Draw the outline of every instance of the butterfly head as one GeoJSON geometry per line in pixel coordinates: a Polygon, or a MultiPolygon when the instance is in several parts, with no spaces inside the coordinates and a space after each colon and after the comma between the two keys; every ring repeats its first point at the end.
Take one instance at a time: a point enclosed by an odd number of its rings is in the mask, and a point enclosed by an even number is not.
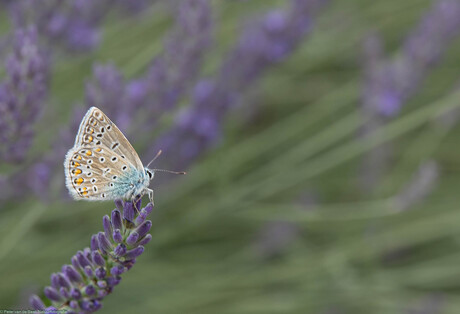
{"type": "Polygon", "coordinates": [[[154,177],[155,171],[148,168],[145,168],[145,173],[147,176],[150,182],[154,177]]]}

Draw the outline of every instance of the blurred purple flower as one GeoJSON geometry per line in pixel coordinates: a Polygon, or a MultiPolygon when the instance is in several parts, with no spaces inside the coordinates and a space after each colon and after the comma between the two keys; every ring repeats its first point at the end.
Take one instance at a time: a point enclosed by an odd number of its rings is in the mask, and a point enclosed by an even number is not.
{"type": "Polygon", "coordinates": [[[95,65],[93,69],[93,79],[86,84],[86,103],[90,106],[99,106],[122,130],[126,129],[130,121],[126,121],[129,114],[129,105],[125,101],[125,94],[124,89],[125,81],[122,75],[114,65],[95,65]]]}
{"type": "MultiPolygon", "coordinates": [[[[137,214],[132,203],[118,200],[114,203],[123,210],[123,215],[118,208],[113,210],[110,219],[108,215],[103,217],[104,231],[92,236],[90,247],[78,252],[71,259],[71,265],[64,265],[60,273],[52,273],[51,278],[51,286],[44,288],[44,295],[51,303],[51,307],[46,307],[41,299],[35,295],[30,296],[30,305],[36,310],[46,310],[51,311],[56,308],[67,313],[88,312],[95,312],[101,308],[104,297],[111,293],[114,287],[119,284],[122,274],[130,269],[136,263],[136,258],[144,252],[144,245],[150,241],[151,235],[147,234],[151,227],[151,221],[143,221],[151,212],[154,206],[150,203],[137,214]],[[134,220],[127,220],[126,216],[133,216],[134,220]],[[144,219],[136,220],[140,214],[144,219]],[[126,235],[120,239],[117,234],[126,235]]],[[[136,202],[137,208],[140,208],[140,202],[136,202]]]]}
{"type": "Polygon", "coordinates": [[[39,34],[53,43],[58,43],[65,48],[71,51],[87,51],[92,49],[100,42],[100,32],[99,27],[105,17],[114,7],[121,6],[124,10],[128,9],[132,12],[138,12],[147,5],[145,0],[135,0],[131,1],[121,0],[102,0],[98,1],[86,0],[71,0],[67,1],[51,0],[36,1],[32,0],[23,0],[21,1],[10,1],[8,4],[10,15],[16,27],[24,27],[32,24],[37,26],[39,34]]]}
{"type": "Polygon", "coordinates": [[[366,57],[377,62],[366,62],[367,77],[364,87],[364,106],[375,107],[378,113],[386,117],[393,117],[399,112],[404,102],[414,94],[428,72],[439,60],[454,38],[460,34],[460,2],[456,0],[438,0],[409,34],[396,56],[392,59],[385,59],[382,55],[374,56],[369,52],[366,57]]]}
{"type": "MultiPolygon", "coordinates": [[[[429,71],[440,59],[443,53],[456,36],[460,35],[460,0],[437,0],[429,11],[424,15],[419,23],[409,34],[394,58],[389,59],[384,56],[381,40],[376,34],[367,37],[364,43],[364,78],[362,100],[362,110],[364,118],[363,137],[367,137],[377,131],[391,119],[399,113],[404,103],[416,92],[424,78],[428,75],[429,71]]],[[[369,192],[379,183],[382,173],[386,172],[391,154],[391,144],[387,143],[374,149],[365,156],[361,173],[362,189],[369,192]]]]}
{"type": "Polygon", "coordinates": [[[22,30],[17,30],[14,37],[13,50],[6,60],[6,77],[0,84],[0,141],[2,144],[0,147],[0,159],[9,162],[18,162],[23,160],[32,142],[34,124],[38,119],[43,108],[48,89],[48,82],[49,64],[44,54],[38,45],[37,30],[33,27],[22,30]]]}
{"type": "Polygon", "coordinates": [[[180,2],[177,9],[176,24],[174,29],[165,42],[164,52],[153,60],[152,64],[145,77],[137,78],[127,82],[114,65],[94,66],[93,79],[86,84],[86,102],[90,105],[98,106],[110,117],[114,120],[121,129],[126,131],[140,108],[149,108],[148,112],[144,111],[142,116],[146,123],[145,128],[151,130],[155,120],[159,118],[162,112],[175,106],[199,73],[204,54],[209,46],[212,29],[212,14],[210,5],[207,0],[193,0],[180,2]]]}
{"type": "Polygon", "coordinates": [[[270,66],[281,61],[296,48],[311,28],[312,19],[317,10],[323,6],[327,1],[293,0],[288,10],[275,10],[246,27],[235,47],[229,54],[220,69],[215,79],[202,80],[195,85],[190,106],[182,110],[176,119],[174,127],[160,138],[157,145],[148,154],[152,155],[159,147],[165,151],[175,149],[174,160],[169,160],[176,167],[183,167],[208,148],[220,138],[223,120],[228,111],[237,104],[244,91],[270,66]]]}

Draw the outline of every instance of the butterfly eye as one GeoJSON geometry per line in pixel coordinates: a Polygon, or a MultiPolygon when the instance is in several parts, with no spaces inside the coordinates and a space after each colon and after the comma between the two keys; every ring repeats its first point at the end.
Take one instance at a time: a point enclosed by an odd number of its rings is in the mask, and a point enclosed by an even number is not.
{"type": "Polygon", "coordinates": [[[150,180],[153,178],[153,175],[151,171],[147,170],[146,171],[147,175],[148,175],[150,180]]]}

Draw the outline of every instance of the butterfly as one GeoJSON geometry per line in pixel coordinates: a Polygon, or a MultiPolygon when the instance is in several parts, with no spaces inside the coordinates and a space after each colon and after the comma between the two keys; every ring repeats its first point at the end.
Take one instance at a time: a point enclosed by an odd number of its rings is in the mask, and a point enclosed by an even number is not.
{"type": "Polygon", "coordinates": [[[65,182],[70,194],[74,199],[91,201],[98,200],[111,200],[120,198],[132,201],[139,196],[148,195],[151,203],[153,204],[153,190],[149,188],[150,181],[154,178],[155,171],[163,171],[181,174],[185,172],[176,172],[159,169],[149,169],[148,166],[160,155],[161,150],[145,168],[138,155],[130,143],[114,123],[99,109],[95,107],[91,107],[82,120],[75,140],[74,147],[67,152],[64,163],[65,173],[65,182]]]}

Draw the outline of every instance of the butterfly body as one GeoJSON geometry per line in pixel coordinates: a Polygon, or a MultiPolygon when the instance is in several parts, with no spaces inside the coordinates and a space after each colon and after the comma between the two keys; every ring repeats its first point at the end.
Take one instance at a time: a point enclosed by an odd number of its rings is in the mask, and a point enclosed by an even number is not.
{"type": "Polygon", "coordinates": [[[92,200],[111,200],[121,198],[132,201],[138,195],[148,194],[152,202],[153,191],[147,187],[154,176],[154,171],[144,167],[137,153],[123,134],[111,120],[99,109],[95,107],[91,107],[86,114],[81,123],[75,141],[74,147],[70,149],[66,155],[64,163],[66,178],[66,185],[73,199],[92,200]]]}

